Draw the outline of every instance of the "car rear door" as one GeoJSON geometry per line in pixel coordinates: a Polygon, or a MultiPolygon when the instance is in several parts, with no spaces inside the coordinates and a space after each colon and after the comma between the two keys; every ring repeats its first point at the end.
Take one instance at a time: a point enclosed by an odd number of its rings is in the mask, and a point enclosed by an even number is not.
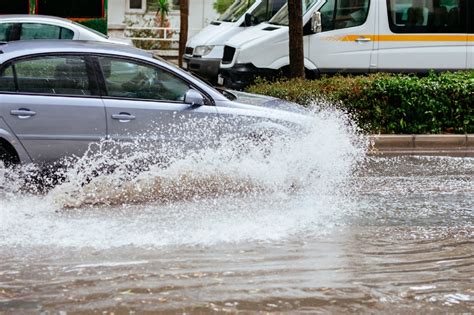
{"type": "Polygon", "coordinates": [[[213,141],[214,129],[213,124],[217,119],[217,112],[214,105],[194,106],[184,103],[185,94],[191,88],[189,83],[182,78],[168,70],[155,65],[135,60],[115,57],[98,57],[97,61],[101,69],[108,128],[107,132],[109,139],[121,141],[140,141],[148,146],[150,150],[161,150],[165,145],[167,150],[204,146],[206,141],[213,141]]]}
{"type": "Polygon", "coordinates": [[[90,143],[98,141],[106,136],[105,108],[98,93],[97,84],[89,59],[83,56],[75,55],[40,55],[17,60],[3,66],[0,72],[0,115],[19,139],[34,162],[50,162],[65,156],[81,155],[87,150],[90,143]]]}

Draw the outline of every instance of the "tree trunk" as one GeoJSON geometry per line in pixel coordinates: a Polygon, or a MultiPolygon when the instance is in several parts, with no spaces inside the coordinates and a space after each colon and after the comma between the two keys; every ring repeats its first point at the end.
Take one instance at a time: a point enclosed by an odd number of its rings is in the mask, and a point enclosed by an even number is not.
{"type": "Polygon", "coordinates": [[[289,20],[289,48],[290,70],[289,74],[292,79],[298,77],[305,78],[304,57],[303,32],[302,7],[302,0],[288,0],[289,20]]]}
{"type": "Polygon", "coordinates": [[[183,63],[183,57],[188,36],[188,28],[189,6],[189,0],[180,0],[180,27],[179,48],[179,66],[182,67],[183,63]]]}

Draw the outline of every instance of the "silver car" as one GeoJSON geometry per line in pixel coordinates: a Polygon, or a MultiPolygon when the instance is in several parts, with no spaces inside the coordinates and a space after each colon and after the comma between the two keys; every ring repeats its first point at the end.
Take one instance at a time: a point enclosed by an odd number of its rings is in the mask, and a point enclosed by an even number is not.
{"type": "Polygon", "coordinates": [[[216,141],[225,135],[254,136],[262,133],[287,134],[303,130],[308,118],[304,110],[296,105],[272,98],[243,94],[236,96],[228,92],[220,92],[186,72],[146,52],[129,46],[90,42],[56,41],[18,41],[0,45],[0,157],[6,164],[23,163],[51,163],[65,157],[83,155],[91,143],[107,139],[118,141],[132,141],[139,138],[151,143],[163,143],[193,147],[201,147],[216,141]]]}
{"type": "Polygon", "coordinates": [[[132,45],[131,40],[123,38],[116,38],[107,36],[99,32],[80,24],[64,18],[42,15],[16,14],[14,15],[0,15],[0,42],[7,42],[19,40],[48,39],[86,40],[93,41],[110,42],[120,44],[132,45]]]}

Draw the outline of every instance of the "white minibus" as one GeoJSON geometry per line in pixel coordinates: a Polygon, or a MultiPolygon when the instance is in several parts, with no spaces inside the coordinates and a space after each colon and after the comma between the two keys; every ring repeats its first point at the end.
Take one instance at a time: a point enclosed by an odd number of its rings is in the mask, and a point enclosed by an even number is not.
{"type": "MultiPolygon", "coordinates": [[[[306,74],[311,78],[324,74],[339,73],[365,73],[381,71],[419,73],[419,72],[474,69],[474,1],[462,0],[303,0],[304,49],[306,74]]],[[[252,82],[255,77],[273,77],[288,72],[289,63],[288,32],[288,10],[285,5],[268,23],[264,23],[230,38],[226,44],[220,70],[225,85],[234,88],[241,88],[252,82]]]]}
{"type": "Polygon", "coordinates": [[[250,26],[256,25],[262,22],[267,21],[272,17],[286,4],[287,0],[235,0],[228,10],[193,37],[187,42],[184,57],[184,67],[190,71],[212,82],[216,81],[220,64],[222,59],[224,45],[226,41],[234,35],[242,31],[250,26]]]}

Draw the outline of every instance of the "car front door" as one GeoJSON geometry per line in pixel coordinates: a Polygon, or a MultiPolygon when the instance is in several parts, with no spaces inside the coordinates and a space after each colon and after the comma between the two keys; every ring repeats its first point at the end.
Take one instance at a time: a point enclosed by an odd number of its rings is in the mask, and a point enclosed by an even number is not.
{"type": "Polygon", "coordinates": [[[88,148],[90,143],[98,141],[106,136],[105,108],[97,90],[96,82],[91,65],[86,57],[69,55],[48,56],[42,55],[19,60],[6,65],[0,70],[0,115],[16,135],[34,162],[51,162],[65,156],[82,155],[88,148]]]}
{"type": "Polygon", "coordinates": [[[104,99],[106,110],[108,128],[107,132],[109,139],[128,142],[135,141],[141,141],[141,145],[148,145],[151,149],[166,150],[186,148],[197,148],[204,145],[206,141],[213,141],[216,136],[214,125],[218,118],[216,109],[214,105],[193,106],[184,102],[186,93],[192,88],[188,82],[170,71],[148,63],[114,57],[97,57],[101,69],[105,94],[104,99]]]}
{"type": "Polygon", "coordinates": [[[322,32],[313,35],[309,35],[309,52],[310,60],[313,61],[321,73],[349,72],[350,73],[368,72],[371,68],[371,60],[373,53],[376,25],[376,6],[379,1],[371,0],[328,0],[320,9],[321,16],[322,32]]]}

